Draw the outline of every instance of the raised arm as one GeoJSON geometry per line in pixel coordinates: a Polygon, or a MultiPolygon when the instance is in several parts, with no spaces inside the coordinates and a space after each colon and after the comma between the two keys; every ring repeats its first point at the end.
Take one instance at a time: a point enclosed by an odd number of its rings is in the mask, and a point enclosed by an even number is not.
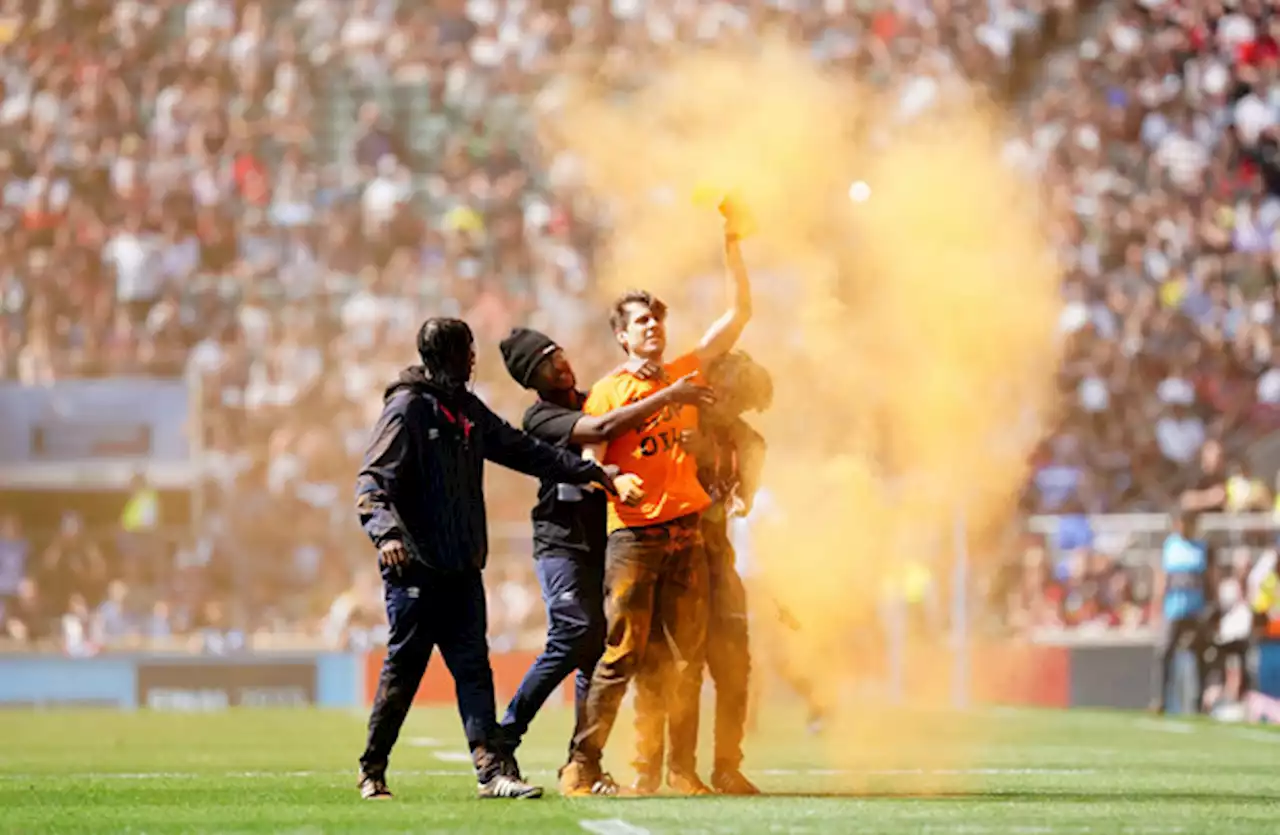
{"type": "Polygon", "coordinates": [[[1181,497],[1181,505],[1184,510],[1193,511],[1206,511],[1220,506],[1226,501],[1227,495],[1225,483],[1215,485],[1202,489],[1191,489],[1184,492],[1181,497]]]}
{"type": "Polygon", "coordinates": [[[704,364],[728,353],[734,348],[753,312],[749,275],[742,256],[738,234],[732,230],[733,219],[731,215],[726,221],[726,231],[724,243],[724,253],[731,306],[705,333],[695,353],[704,364]]]}

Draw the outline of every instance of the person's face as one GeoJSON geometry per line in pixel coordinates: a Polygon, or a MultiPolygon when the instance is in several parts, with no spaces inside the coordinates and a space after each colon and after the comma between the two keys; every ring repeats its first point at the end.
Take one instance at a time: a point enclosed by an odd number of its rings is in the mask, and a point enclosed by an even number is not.
{"type": "Polygon", "coordinates": [[[623,330],[617,334],[618,341],[630,355],[651,359],[661,357],[666,345],[665,322],[656,315],[649,306],[638,302],[630,302],[626,308],[627,322],[623,330]]]}
{"type": "Polygon", "coordinates": [[[559,392],[570,391],[576,387],[576,376],[562,349],[558,348],[539,364],[537,371],[535,388],[540,391],[559,392]]]}
{"type": "Polygon", "coordinates": [[[464,385],[471,383],[474,378],[477,361],[477,356],[474,344],[473,342],[468,349],[466,376],[464,380],[464,385]]]}

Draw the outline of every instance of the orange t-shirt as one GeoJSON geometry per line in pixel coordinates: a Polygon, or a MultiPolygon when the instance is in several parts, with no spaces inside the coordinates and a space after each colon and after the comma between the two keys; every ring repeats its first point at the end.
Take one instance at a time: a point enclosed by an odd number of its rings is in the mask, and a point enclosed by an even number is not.
{"type": "MultiPolygon", "coordinates": [[[[611,500],[608,515],[608,531],[661,524],[706,509],[711,501],[698,479],[696,461],[680,442],[683,432],[698,428],[697,409],[691,406],[667,406],[636,429],[608,443],[604,463],[617,465],[621,471],[633,473],[643,479],[646,499],[640,506],[630,507],[611,500]]],[[[623,368],[593,385],[584,407],[584,414],[598,416],[635,402],[667,384],[658,380],[640,380],[623,368]]],[[[697,354],[690,353],[663,366],[668,380],[674,380],[701,369],[697,354]]]]}

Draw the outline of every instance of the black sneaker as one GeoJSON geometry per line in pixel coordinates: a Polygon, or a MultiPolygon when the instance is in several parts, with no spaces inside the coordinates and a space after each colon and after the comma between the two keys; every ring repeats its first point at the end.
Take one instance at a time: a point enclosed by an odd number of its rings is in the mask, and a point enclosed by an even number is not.
{"type": "Polygon", "coordinates": [[[363,800],[388,800],[394,797],[389,790],[382,774],[369,774],[361,771],[358,786],[363,800]]]}
{"type": "Polygon", "coordinates": [[[502,773],[501,772],[487,782],[478,783],[478,796],[483,799],[534,799],[541,798],[543,794],[543,789],[502,773]]]}

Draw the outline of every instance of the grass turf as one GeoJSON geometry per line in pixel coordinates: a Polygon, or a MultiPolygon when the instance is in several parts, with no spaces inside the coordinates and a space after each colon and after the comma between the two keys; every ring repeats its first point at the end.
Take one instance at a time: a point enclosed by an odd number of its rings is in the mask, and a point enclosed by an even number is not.
{"type": "MultiPolygon", "coordinates": [[[[363,742],[363,717],[354,712],[317,710],[243,711],[199,715],[84,711],[0,712],[0,832],[9,833],[329,833],[598,833],[608,835],[803,833],[967,833],[1189,835],[1280,833],[1280,732],[1114,713],[994,711],[958,715],[902,713],[876,716],[875,723],[911,723],[915,743],[859,752],[855,734],[836,747],[803,734],[800,718],[783,709],[769,711],[748,744],[748,770],[769,796],[753,798],[562,799],[554,794],[554,769],[562,760],[570,716],[562,708],[540,719],[522,751],[522,765],[550,791],[543,801],[477,801],[468,763],[461,761],[460,729],[454,710],[419,708],[411,716],[392,764],[393,803],[362,803],[355,792],[353,762],[363,742]]],[[[621,779],[628,780],[629,722],[624,716],[608,757],[621,779]]]]}

